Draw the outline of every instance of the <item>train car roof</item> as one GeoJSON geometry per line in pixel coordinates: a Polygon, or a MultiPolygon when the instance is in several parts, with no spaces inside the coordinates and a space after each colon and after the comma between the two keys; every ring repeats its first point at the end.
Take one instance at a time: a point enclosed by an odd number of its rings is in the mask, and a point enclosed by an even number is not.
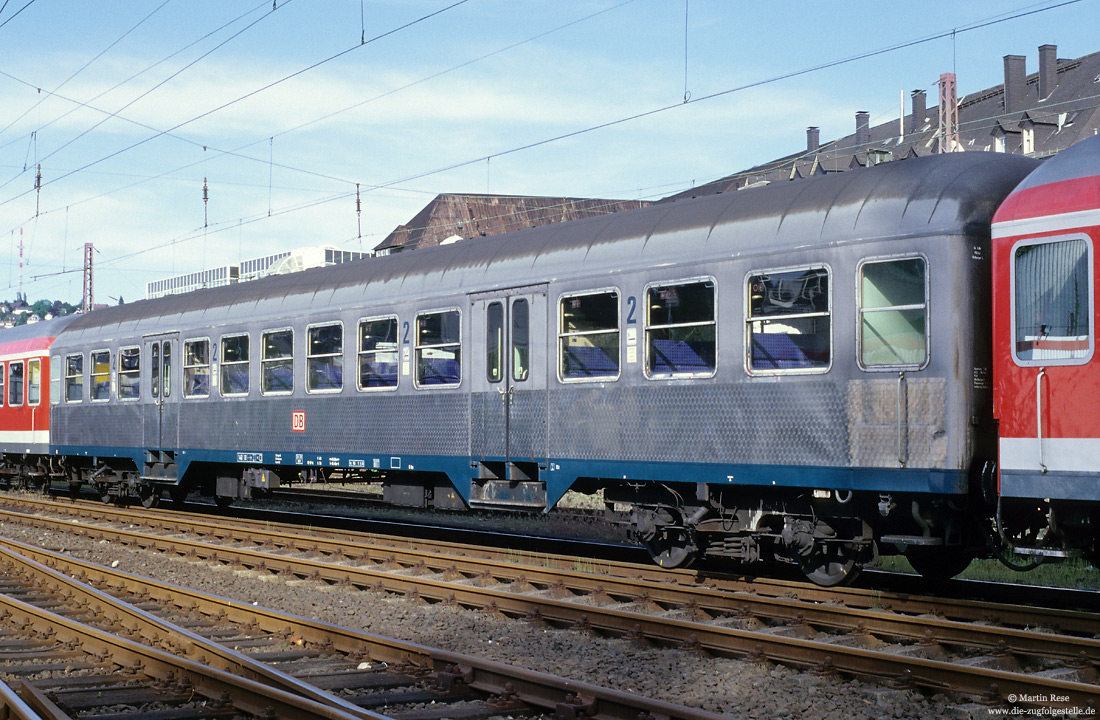
{"type": "Polygon", "coordinates": [[[4,355],[48,348],[60,332],[80,316],[76,315],[70,315],[0,330],[0,355],[4,355]]]}
{"type": "Polygon", "coordinates": [[[101,336],[128,336],[202,326],[212,327],[242,319],[292,317],[318,307],[336,309],[362,305],[366,296],[373,305],[511,287],[580,275],[611,277],[624,270],[764,254],[870,240],[934,235],[987,234],[996,205],[1039,163],[1031,158],[996,153],[966,152],[884,163],[871,168],[668,203],[581,220],[526,229],[502,235],[470,239],[446,245],[97,310],[75,321],[68,332],[101,336]]]}
{"type": "Polygon", "coordinates": [[[1047,160],[1020,182],[996,213],[993,223],[1003,223],[1100,209],[1100,136],[1092,136],[1073,145],[1047,160]]]}

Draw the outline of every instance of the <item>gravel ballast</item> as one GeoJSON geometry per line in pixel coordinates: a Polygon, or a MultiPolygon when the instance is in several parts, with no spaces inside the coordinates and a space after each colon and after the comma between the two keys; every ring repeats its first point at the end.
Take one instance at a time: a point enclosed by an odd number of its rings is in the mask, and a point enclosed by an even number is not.
{"type": "Polygon", "coordinates": [[[830,675],[822,675],[781,666],[702,656],[681,650],[639,646],[627,640],[591,637],[577,631],[543,627],[440,604],[429,604],[362,590],[274,576],[140,550],[103,540],[96,541],[49,530],[4,524],[0,535],[120,570],[305,617],[536,670],[740,718],[799,718],[829,720],[876,720],[880,718],[990,718],[987,710],[940,695],[928,696],[917,691],[902,691],[830,675]]]}

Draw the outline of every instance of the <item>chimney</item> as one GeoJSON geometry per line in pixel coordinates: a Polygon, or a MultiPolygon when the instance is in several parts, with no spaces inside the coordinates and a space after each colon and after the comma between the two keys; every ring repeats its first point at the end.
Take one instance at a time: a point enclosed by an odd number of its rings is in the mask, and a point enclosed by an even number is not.
{"type": "Polygon", "coordinates": [[[1006,114],[1014,113],[1024,109],[1026,89],[1026,57],[1018,55],[1005,55],[1004,59],[1004,101],[1006,114]]]}
{"type": "Polygon", "coordinates": [[[1046,44],[1038,48],[1039,56],[1038,94],[1040,100],[1047,98],[1057,86],[1057,45],[1046,44]]]}
{"type": "Polygon", "coordinates": [[[926,102],[927,98],[925,91],[918,89],[911,92],[912,118],[910,128],[910,133],[916,133],[922,128],[925,122],[927,114],[926,102]]]}
{"type": "Polygon", "coordinates": [[[819,142],[820,132],[819,127],[813,126],[807,128],[807,152],[811,153],[817,151],[819,147],[819,142]]]}
{"type": "Polygon", "coordinates": [[[857,146],[868,145],[870,141],[869,118],[869,113],[866,111],[858,111],[856,114],[856,136],[855,141],[857,146]]]}

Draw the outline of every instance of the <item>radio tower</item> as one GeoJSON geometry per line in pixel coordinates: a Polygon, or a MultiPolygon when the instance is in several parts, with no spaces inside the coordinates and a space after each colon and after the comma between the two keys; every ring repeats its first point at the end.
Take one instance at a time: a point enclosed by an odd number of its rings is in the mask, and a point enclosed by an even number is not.
{"type": "Polygon", "coordinates": [[[23,229],[21,226],[20,230],[19,251],[19,282],[17,295],[17,299],[21,299],[25,300],[23,296],[23,229]]]}
{"type": "Polygon", "coordinates": [[[93,243],[85,243],[84,248],[83,296],[82,301],[82,312],[86,314],[92,310],[93,304],[93,243]]]}

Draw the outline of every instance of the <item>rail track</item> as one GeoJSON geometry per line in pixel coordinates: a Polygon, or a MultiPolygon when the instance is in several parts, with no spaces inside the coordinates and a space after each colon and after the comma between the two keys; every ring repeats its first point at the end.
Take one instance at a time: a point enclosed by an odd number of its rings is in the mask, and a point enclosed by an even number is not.
{"type": "Polygon", "coordinates": [[[139,577],[5,539],[0,556],[0,673],[24,679],[13,698],[44,718],[155,717],[223,717],[368,719],[484,718],[507,715],[548,713],[560,718],[592,717],[614,720],[661,717],[688,720],[714,720],[718,716],[617,691],[282,614],[139,577]]]}
{"type": "Polygon", "coordinates": [[[348,585],[435,602],[444,602],[518,618],[709,653],[810,668],[819,673],[866,676],[891,685],[961,693],[992,703],[1007,703],[1009,698],[1060,698],[1042,705],[1066,708],[1095,708],[1100,702],[1100,640],[1095,636],[1100,620],[1097,613],[914,596],[856,589],[825,589],[772,581],[750,581],[628,564],[586,561],[574,558],[479,551],[468,547],[325,530],[296,528],[159,511],[152,513],[97,506],[23,500],[25,511],[3,510],[3,522],[30,522],[163,553],[240,566],[268,573],[348,585]]]}

